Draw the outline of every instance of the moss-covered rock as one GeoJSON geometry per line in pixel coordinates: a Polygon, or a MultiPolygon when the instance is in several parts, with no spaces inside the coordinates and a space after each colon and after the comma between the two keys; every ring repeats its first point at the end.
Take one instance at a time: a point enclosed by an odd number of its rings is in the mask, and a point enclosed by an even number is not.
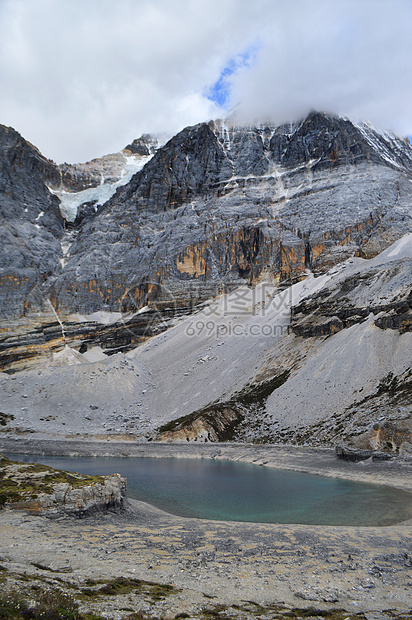
{"type": "Polygon", "coordinates": [[[91,476],[77,473],[57,470],[45,465],[20,463],[1,456],[0,461],[0,508],[4,507],[48,514],[52,516],[66,513],[81,516],[96,510],[117,509],[121,507],[124,500],[126,488],[126,480],[118,474],[107,476],[91,476]]]}

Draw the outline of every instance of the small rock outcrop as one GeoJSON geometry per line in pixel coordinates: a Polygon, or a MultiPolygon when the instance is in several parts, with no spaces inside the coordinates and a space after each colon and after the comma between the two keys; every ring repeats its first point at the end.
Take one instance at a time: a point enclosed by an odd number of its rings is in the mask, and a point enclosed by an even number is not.
{"type": "Polygon", "coordinates": [[[335,451],[336,454],[339,459],[348,461],[353,462],[358,462],[370,459],[374,461],[384,461],[391,460],[395,456],[386,452],[370,450],[364,450],[346,446],[336,446],[335,451]]]}
{"type": "Polygon", "coordinates": [[[381,450],[391,452],[399,452],[403,444],[408,444],[412,443],[412,431],[406,424],[402,425],[390,422],[375,423],[370,433],[370,442],[374,450],[381,450]]]}
{"type": "Polygon", "coordinates": [[[68,514],[80,517],[97,511],[118,510],[122,507],[126,492],[126,480],[118,474],[107,476],[92,476],[55,470],[47,466],[36,464],[28,464],[12,461],[1,455],[0,460],[0,508],[10,508],[43,514],[52,517],[68,514]]]}

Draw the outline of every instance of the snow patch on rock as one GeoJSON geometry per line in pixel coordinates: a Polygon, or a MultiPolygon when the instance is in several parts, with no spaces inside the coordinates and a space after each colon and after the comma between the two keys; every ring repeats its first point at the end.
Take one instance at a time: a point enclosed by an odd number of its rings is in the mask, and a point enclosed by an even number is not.
{"type": "Polygon", "coordinates": [[[67,221],[72,222],[76,219],[78,208],[83,204],[90,202],[95,202],[96,207],[104,204],[114,195],[118,188],[128,183],[134,174],[141,170],[144,166],[154,155],[150,155],[145,157],[130,155],[124,155],[124,166],[122,170],[120,179],[113,183],[105,183],[103,176],[101,185],[83,190],[78,192],[69,192],[63,189],[56,190],[51,188],[48,189],[60,199],[60,210],[62,215],[67,221]]]}

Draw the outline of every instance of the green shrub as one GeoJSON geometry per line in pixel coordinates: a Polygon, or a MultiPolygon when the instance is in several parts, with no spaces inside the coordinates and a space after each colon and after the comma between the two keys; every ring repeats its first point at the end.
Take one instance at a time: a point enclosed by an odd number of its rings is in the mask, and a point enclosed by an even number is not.
{"type": "Polygon", "coordinates": [[[78,611],[78,605],[73,598],[58,590],[46,591],[37,596],[35,601],[31,603],[20,593],[13,592],[0,595],[0,620],[83,620],[83,616],[78,611]]]}
{"type": "Polygon", "coordinates": [[[25,615],[24,618],[33,618],[33,620],[81,620],[81,616],[78,611],[78,603],[70,596],[58,590],[51,591],[45,591],[37,599],[35,607],[27,611],[33,615],[25,615]]]}
{"type": "Polygon", "coordinates": [[[19,620],[24,618],[23,613],[24,610],[27,609],[27,601],[20,595],[16,593],[6,593],[0,595],[0,620],[19,620]]]}

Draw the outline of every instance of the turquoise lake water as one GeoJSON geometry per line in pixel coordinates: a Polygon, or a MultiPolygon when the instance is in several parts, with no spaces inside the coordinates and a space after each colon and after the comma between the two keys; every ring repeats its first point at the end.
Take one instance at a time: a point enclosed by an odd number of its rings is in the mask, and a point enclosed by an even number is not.
{"type": "Polygon", "coordinates": [[[246,464],[237,462],[201,459],[84,457],[54,457],[18,455],[7,455],[14,460],[43,463],[59,469],[90,474],[102,474],[119,473],[127,478],[127,493],[129,497],[144,501],[172,514],[187,517],[194,517],[214,520],[325,525],[388,525],[412,518],[412,494],[388,487],[246,464]]]}

